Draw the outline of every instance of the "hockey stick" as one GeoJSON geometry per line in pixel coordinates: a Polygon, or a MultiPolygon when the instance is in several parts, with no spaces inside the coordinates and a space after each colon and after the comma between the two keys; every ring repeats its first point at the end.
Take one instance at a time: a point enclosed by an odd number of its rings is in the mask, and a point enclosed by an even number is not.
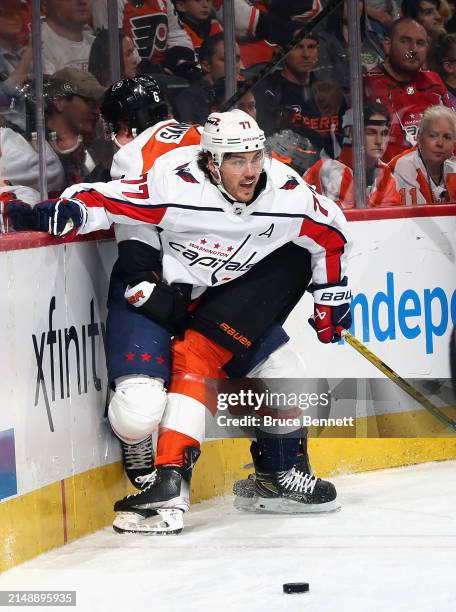
{"type": "Polygon", "coordinates": [[[345,341],[389,378],[405,392],[414,399],[430,413],[453,431],[456,432],[456,421],[444,414],[440,408],[436,406],[421,393],[401,377],[378,357],[373,353],[358,339],[345,329],[338,328],[338,332],[345,341]]]}

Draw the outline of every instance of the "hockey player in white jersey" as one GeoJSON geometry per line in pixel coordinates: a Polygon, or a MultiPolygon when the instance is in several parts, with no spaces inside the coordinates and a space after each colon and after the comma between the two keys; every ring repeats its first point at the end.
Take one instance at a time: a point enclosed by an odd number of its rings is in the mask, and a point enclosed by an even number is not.
{"type": "MultiPolygon", "coordinates": [[[[211,114],[203,131],[202,148],[192,147],[169,153],[157,160],[149,175],[105,184],[79,185],[66,191],[55,206],[49,205],[42,212],[50,216],[51,232],[59,236],[68,232],[71,224],[82,233],[108,227],[112,222],[151,223],[159,229],[163,253],[163,274],[166,282],[184,282],[194,285],[194,296],[199,295],[208,287],[227,283],[244,274],[270,253],[291,241],[311,252],[315,310],[314,324],[320,341],[331,342],[338,338],[338,327],[348,327],[350,293],[345,275],[348,240],[346,223],[342,213],[332,202],[313,193],[298,176],[286,166],[273,160],[264,170],[264,135],[252,119],[240,111],[211,114]]],[[[172,511],[171,522],[188,508],[188,487],[192,464],[204,431],[204,406],[193,385],[180,384],[178,389],[171,393],[163,420],[156,464],[157,468],[149,486],[136,496],[126,498],[116,504],[121,528],[138,522],[135,530],[149,530],[145,522],[158,511],[172,511]]],[[[269,477],[276,496],[297,500],[305,488],[302,474],[295,467],[287,473],[269,477]]],[[[174,354],[178,375],[180,366],[188,373],[188,353],[181,350],[189,342],[201,350],[201,336],[190,329],[174,354]]],[[[205,343],[203,351],[211,375],[223,366],[229,355],[205,343]]],[[[154,291],[153,283],[143,283],[131,288],[131,301],[145,305],[154,291]]]]}
{"type": "MultiPolygon", "coordinates": [[[[154,461],[151,435],[159,426],[155,414],[160,416],[170,375],[169,350],[174,317],[150,308],[146,317],[140,308],[130,307],[124,297],[126,286],[161,276],[162,269],[154,225],[119,225],[115,224],[115,231],[120,255],[111,274],[106,340],[109,385],[113,388],[108,411],[108,417],[121,444],[126,474],[134,486],[141,488],[145,476],[153,471],[154,461]],[[132,358],[132,353],[151,357],[146,360],[132,358]],[[130,355],[131,361],[125,361],[124,355],[130,355]],[[140,417],[141,428],[136,427],[140,417]]],[[[234,353],[226,369],[240,378],[253,369],[257,376],[272,371],[276,377],[305,377],[305,366],[286,344],[288,337],[280,325],[306,289],[311,274],[295,273],[290,267],[299,265],[309,270],[309,258],[306,250],[288,245],[273,254],[252,273],[229,285],[222,292],[211,288],[202,303],[192,311],[193,324],[204,318],[205,326],[201,333],[222,343],[234,353]],[[253,347],[230,345],[228,336],[220,337],[215,323],[221,318],[232,327],[240,328],[253,347]],[[264,306],[253,322],[244,317],[240,323],[237,303],[256,303],[261,299],[264,306]],[[292,372],[288,366],[281,371],[276,364],[289,362],[297,365],[292,372]],[[282,270],[279,275],[269,270],[282,270]],[[280,351],[280,362],[275,351],[280,351]],[[255,366],[263,361],[261,369],[255,366]]],[[[167,107],[157,82],[148,74],[116,82],[107,90],[101,109],[103,118],[108,125],[119,149],[115,155],[111,170],[112,179],[140,175],[149,170],[158,157],[176,148],[200,143],[202,127],[183,124],[167,117],[167,107]]],[[[301,445],[307,473],[312,473],[307,453],[305,431],[299,443],[297,439],[283,439],[279,442],[259,433],[252,447],[259,468],[281,469],[289,464],[285,457],[292,456],[301,445]]],[[[337,494],[331,484],[320,481],[302,511],[327,511],[329,499],[337,494]],[[325,485],[328,490],[322,495],[325,485]]],[[[239,491],[251,495],[253,482],[251,478],[239,491]]],[[[169,293],[163,297],[176,299],[176,294],[169,293]]],[[[164,288],[155,286],[154,295],[164,288]]]]}
{"type": "MultiPolygon", "coordinates": [[[[305,290],[310,279],[309,256],[305,249],[288,245],[268,257],[264,263],[236,282],[225,285],[221,292],[214,288],[206,292],[204,301],[192,311],[191,326],[200,325],[200,332],[233,351],[233,357],[224,369],[229,375],[255,377],[301,378],[306,376],[305,364],[287,343],[288,337],[281,325],[305,290]],[[239,330],[252,344],[251,348],[230,343],[227,335],[220,337],[216,322],[222,320],[239,330]],[[240,322],[238,304],[257,304],[261,300],[263,305],[261,313],[255,312],[255,320],[243,316],[240,322]]],[[[137,406],[130,407],[123,396],[126,388],[129,396],[133,394],[135,381],[145,393],[143,400],[150,405],[161,405],[161,382],[144,388],[141,377],[159,376],[167,385],[169,379],[165,362],[158,368],[152,361],[125,364],[121,356],[130,352],[130,346],[147,346],[147,337],[154,341],[161,339],[163,330],[157,329],[154,312],[145,319],[136,308],[122,307],[122,295],[111,292],[108,304],[107,345],[109,382],[117,390],[111,399],[108,415],[121,442],[126,473],[133,485],[140,489],[147,480],[143,477],[153,471],[153,453],[150,433],[144,440],[130,439],[132,420],[130,412],[137,413],[137,406]],[[130,416],[120,432],[116,425],[118,409],[130,416]],[[130,366],[135,367],[136,373],[132,375],[130,366]]],[[[158,157],[177,147],[200,143],[202,127],[180,124],[173,119],[162,119],[166,109],[158,83],[147,74],[117,82],[107,91],[101,108],[102,116],[111,129],[115,142],[121,147],[114,157],[111,172],[112,178],[137,175],[149,170],[158,157]]],[[[313,476],[307,452],[307,437],[304,429],[300,438],[271,437],[258,430],[251,448],[257,474],[289,467],[300,448],[299,459],[313,487],[302,507],[303,512],[325,512],[336,508],[336,492],[332,484],[313,476]]],[[[154,249],[155,241],[154,226],[143,226],[138,237],[138,226],[116,225],[115,230],[119,245],[119,259],[113,270],[111,286],[118,286],[117,272],[122,271],[125,278],[120,281],[130,283],[132,276],[152,274],[161,277],[161,267],[158,250],[154,249]],[[149,231],[151,240],[146,239],[149,231]]],[[[255,481],[250,478],[235,484],[237,505],[250,508],[256,504],[255,481]]],[[[161,341],[161,354],[167,354],[161,341]]]]}

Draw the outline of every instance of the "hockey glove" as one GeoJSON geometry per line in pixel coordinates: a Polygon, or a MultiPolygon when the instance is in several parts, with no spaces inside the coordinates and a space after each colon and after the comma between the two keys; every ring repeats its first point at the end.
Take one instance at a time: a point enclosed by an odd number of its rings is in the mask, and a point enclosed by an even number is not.
{"type": "Polygon", "coordinates": [[[36,229],[46,231],[55,236],[64,237],[81,226],[84,219],[84,207],[77,200],[67,199],[60,199],[58,200],[48,200],[38,204],[34,207],[33,212],[35,217],[36,229]]]}
{"type": "Polygon", "coordinates": [[[352,322],[350,306],[352,295],[345,276],[340,285],[328,284],[323,284],[319,285],[313,284],[309,286],[309,291],[313,293],[314,301],[314,316],[309,319],[309,323],[315,330],[320,341],[324,343],[337,342],[340,338],[340,332],[336,328],[350,329],[352,322]]]}
{"type": "Polygon", "coordinates": [[[143,281],[133,286],[127,286],[125,293],[125,297],[129,303],[143,314],[158,323],[165,325],[176,323],[184,317],[191,300],[191,294],[192,286],[188,284],[180,283],[169,285],[161,281],[155,282],[143,281]]]}
{"type": "Polygon", "coordinates": [[[33,213],[33,207],[23,201],[17,200],[13,200],[4,204],[5,225],[11,225],[14,230],[21,231],[32,230],[36,229],[35,225],[35,221],[33,213]]]}

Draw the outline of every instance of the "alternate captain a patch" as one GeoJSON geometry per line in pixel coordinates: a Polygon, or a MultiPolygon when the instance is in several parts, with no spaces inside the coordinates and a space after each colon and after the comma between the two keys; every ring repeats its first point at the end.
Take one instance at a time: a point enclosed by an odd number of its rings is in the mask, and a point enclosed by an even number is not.
{"type": "Polygon", "coordinates": [[[295,177],[288,175],[288,179],[280,189],[288,190],[292,190],[296,188],[299,184],[299,183],[295,177]]]}
{"type": "Polygon", "coordinates": [[[188,163],[186,163],[179,166],[174,169],[176,175],[186,182],[191,183],[199,183],[199,181],[189,172],[188,167],[188,163]]]}

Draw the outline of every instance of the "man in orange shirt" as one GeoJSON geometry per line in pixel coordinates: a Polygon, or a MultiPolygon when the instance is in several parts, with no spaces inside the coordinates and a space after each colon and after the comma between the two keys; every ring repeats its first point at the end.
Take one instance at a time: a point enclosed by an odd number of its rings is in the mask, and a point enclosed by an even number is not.
{"type": "MultiPolygon", "coordinates": [[[[389,113],[385,107],[377,103],[367,102],[364,107],[364,129],[365,151],[366,181],[366,205],[370,207],[387,206],[394,206],[401,203],[395,180],[389,167],[380,160],[388,144],[390,125],[389,113]]],[[[343,208],[354,208],[352,142],[351,130],[353,121],[351,109],[344,117],[344,144],[337,160],[327,158],[321,159],[306,172],[304,179],[310,184],[315,186],[316,191],[334,200],[343,208]]]]}

